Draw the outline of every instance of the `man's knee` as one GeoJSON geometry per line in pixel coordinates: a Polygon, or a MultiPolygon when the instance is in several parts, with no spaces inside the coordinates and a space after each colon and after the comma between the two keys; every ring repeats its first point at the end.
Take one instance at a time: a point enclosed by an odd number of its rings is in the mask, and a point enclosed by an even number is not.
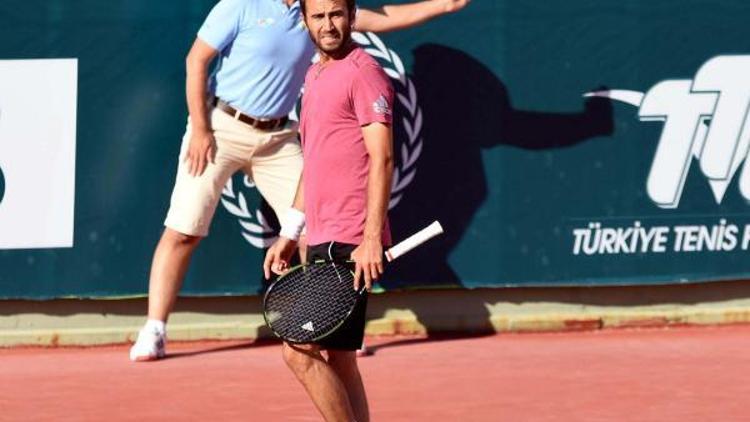
{"type": "Polygon", "coordinates": [[[310,345],[292,345],[284,343],[282,350],[283,358],[288,367],[296,374],[300,375],[308,372],[314,364],[316,357],[319,353],[316,348],[310,345]]]}
{"type": "Polygon", "coordinates": [[[195,247],[200,242],[202,238],[198,236],[194,236],[181,233],[175,230],[170,228],[166,228],[163,233],[162,237],[162,241],[167,242],[170,246],[179,247],[195,247]]]}

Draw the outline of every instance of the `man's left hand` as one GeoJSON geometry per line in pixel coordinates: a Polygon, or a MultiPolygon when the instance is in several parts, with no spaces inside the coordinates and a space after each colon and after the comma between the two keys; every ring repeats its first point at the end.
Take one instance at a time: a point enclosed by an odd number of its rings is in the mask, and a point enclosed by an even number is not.
{"type": "Polygon", "coordinates": [[[370,291],[372,287],[372,283],[378,279],[383,272],[383,249],[380,237],[376,238],[366,238],[351,254],[351,258],[355,263],[354,289],[359,290],[361,283],[361,279],[364,278],[364,285],[366,290],[370,291]]]}
{"type": "Polygon", "coordinates": [[[271,273],[278,275],[282,275],[289,270],[289,263],[298,242],[281,236],[280,236],[276,242],[268,249],[263,265],[265,277],[268,281],[271,277],[271,273]]]}

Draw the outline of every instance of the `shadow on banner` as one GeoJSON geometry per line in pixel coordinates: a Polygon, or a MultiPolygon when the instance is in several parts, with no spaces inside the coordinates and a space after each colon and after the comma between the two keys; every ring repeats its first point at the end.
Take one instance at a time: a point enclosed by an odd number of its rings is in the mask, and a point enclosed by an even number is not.
{"type": "MultiPolygon", "coordinates": [[[[399,205],[390,214],[394,239],[400,239],[436,219],[445,227],[445,235],[413,251],[388,270],[382,284],[386,289],[409,288],[410,282],[419,281],[419,287],[458,287],[463,285],[448,261],[449,255],[460,241],[473,217],[488,196],[488,183],[481,151],[503,146],[528,150],[543,150],[569,147],[600,136],[611,135],[614,129],[612,107],[608,99],[588,99],[583,104],[583,111],[575,113],[558,113],[518,110],[514,108],[505,85],[491,70],[465,53],[445,46],[425,44],[415,50],[413,81],[419,94],[424,118],[423,133],[425,141],[417,176],[399,205]]],[[[395,124],[395,139],[404,139],[403,129],[395,124]]],[[[402,119],[397,108],[395,119],[402,119]]]]}

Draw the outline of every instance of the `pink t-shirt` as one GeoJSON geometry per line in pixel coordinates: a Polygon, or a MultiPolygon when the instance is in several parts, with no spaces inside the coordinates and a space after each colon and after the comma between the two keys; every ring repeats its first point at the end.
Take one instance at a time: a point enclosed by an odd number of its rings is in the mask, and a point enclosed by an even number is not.
{"type": "MultiPolygon", "coordinates": [[[[367,186],[369,167],[369,157],[364,142],[362,127],[375,122],[392,124],[393,88],[386,74],[375,60],[358,46],[343,59],[326,63],[323,67],[318,63],[311,66],[306,75],[300,124],[304,160],[303,175],[307,238],[310,245],[333,241],[352,244],[362,243],[367,211],[367,186]]],[[[383,244],[390,244],[390,232],[386,218],[383,234],[383,244]]]]}

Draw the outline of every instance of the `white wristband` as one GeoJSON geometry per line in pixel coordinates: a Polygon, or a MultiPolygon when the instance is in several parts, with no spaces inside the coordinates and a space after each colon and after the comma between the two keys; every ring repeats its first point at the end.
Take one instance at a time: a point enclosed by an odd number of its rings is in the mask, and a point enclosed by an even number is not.
{"type": "Polygon", "coordinates": [[[287,238],[294,241],[297,241],[305,225],[305,214],[302,212],[294,208],[289,208],[282,219],[281,224],[280,236],[287,238]]]}

